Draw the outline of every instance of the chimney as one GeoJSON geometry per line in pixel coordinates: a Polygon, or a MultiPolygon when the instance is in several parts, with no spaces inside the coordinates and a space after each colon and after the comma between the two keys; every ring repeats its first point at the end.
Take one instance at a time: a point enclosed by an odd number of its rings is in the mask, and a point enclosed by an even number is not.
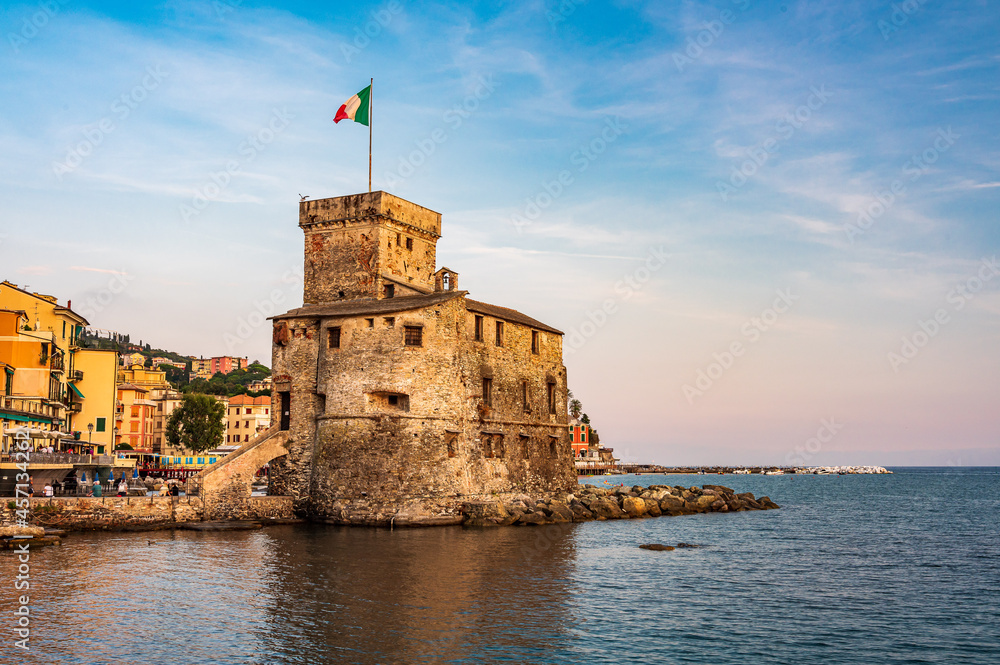
{"type": "Polygon", "coordinates": [[[72,310],[72,303],[71,299],[67,301],[67,309],[72,310]]]}

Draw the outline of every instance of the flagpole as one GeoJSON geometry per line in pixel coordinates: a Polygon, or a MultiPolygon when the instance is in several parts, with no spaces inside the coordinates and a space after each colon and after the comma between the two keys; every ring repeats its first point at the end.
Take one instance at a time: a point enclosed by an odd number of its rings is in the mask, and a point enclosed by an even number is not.
{"type": "Polygon", "coordinates": [[[372,119],[373,101],[372,97],[373,93],[373,76],[370,82],[369,105],[369,182],[369,194],[372,190],[372,119]]]}

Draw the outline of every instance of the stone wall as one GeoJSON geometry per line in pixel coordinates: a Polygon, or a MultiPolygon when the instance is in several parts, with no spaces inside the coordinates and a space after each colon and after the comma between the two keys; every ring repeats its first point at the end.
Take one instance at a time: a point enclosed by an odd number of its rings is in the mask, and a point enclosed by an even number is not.
{"type": "MultiPolygon", "coordinates": [[[[91,530],[141,530],[170,528],[193,522],[202,522],[205,518],[204,503],[200,497],[173,497],[31,498],[29,524],[76,531],[91,530]]],[[[291,497],[247,497],[242,502],[234,503],[228,513],[220,513],[213,519],[224,520],[251,519],[285,519],[293,517],[291,497]]],[[[11,523],[17,521],[12,501],[6,501],[0,509],[0,523],[11,523]]]]}
{"type": "Polygon", "coordinates": [[[261,497],[251,497],[251,485],[257,471],[265,465],[289,453],[285,445],[289,434],[274,426],[234,452],[203,470],[196,478],[199,493],[206,505],[205,518],[209,520],[230,519],[247,519],[246,515],[258,510],[254,501],[261,497]]]}

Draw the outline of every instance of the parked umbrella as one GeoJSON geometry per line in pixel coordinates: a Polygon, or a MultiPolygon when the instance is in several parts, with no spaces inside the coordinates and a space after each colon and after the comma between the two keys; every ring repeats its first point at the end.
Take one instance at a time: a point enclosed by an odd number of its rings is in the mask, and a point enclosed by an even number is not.
{"type": "Polygon", "coordinates": [[[81,483],[86,483],[87,481],[87,475],[85,471],[84,471],[82,472],[81,473],[81,483]]]}

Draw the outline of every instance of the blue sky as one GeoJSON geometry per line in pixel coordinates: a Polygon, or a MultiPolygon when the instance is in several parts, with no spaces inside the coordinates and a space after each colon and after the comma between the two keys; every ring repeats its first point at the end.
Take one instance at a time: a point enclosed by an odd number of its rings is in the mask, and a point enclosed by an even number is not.
{"type": "Polygon", "coordinates": [[[149,6],[52,0],[0,8],[0,193],[0,277],[72,301],[94,324],[188,354],[233,353],[269,361],[269,332],[260,314],[300,305],[301,231],[296,227],[298,194],[321,199],[367,189],[367,130],[358,124],[330,122],[337,107],[374,77],[374,185],[444,214],[438,264],[456,269],[474,298],[515,307],[566,331],[569,381],[607,443],[628,459],[675,463],[761,463],[1000,464],[1000,296],[992,259],[998,252],[1000,10],[983,2],[684,2],[366,3],[320,7],[307,3],[172,2],[149,6]]]}

